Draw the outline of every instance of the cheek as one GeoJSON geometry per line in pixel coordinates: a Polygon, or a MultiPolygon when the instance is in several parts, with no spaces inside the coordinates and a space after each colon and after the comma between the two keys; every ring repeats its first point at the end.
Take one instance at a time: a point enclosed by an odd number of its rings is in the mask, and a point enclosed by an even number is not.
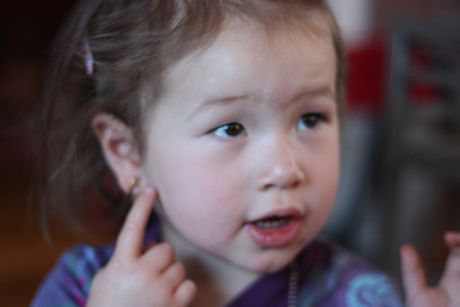
{"type": "Polygon", "coordinates": [[[327,218],[334,204],[338,188],[339,174],[339,159],[338,155],[331,154],[328,158],[326,154],[324,157],[325,160],[316,164],[316,180],[317,192],[315,196],[320,207],[318,211],[327,218]]]}
{"type": "Polygon", "coordinates": [[[309,176],[308,175],[309,185],[308,193],[312,206],[309,210],[313,210],[312,214],[317,215],[317,219],[327,218],[334,204],[338,187],[340,163],[338,142],[335,142],[335,138],[334,136],[322,150],[309,157],[308,161],[305,162],[308,170],[309,176]]]}
{"type": "Polygon", "coordinates": [[[183,150],[157,155],[156,163],[152,163],[151,173],[163,204],[164,211],[173,224],[178,228],[185,223],[193,223],[196,229],[212,224],[223,224],[234,216],[235,206],[229,205],[236,202],[236,192],[238,181],[235,177],[235,172],[227,168],[221,167],[202,153],[198,154],[190,146],[188,151],[183,150]]]}

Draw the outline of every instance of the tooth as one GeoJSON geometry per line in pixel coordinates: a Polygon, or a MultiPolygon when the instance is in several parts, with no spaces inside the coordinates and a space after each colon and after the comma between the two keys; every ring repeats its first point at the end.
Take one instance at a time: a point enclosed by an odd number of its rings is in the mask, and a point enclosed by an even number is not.
{"type": "Polygon", "coordinates": [[[262,228],[278,228],[283,226],[287,224],[288,220],[288,218],[278,218],[276,219],[275,219],[259,221],[256,222],[256,226],[262,228]]]}

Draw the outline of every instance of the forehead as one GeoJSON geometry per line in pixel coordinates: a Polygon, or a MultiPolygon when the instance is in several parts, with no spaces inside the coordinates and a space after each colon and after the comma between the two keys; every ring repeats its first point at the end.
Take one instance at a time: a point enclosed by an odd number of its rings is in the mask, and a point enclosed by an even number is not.
{"type": "Polygon", "coordinates": [[[231,14],[226,15],[221,25],[220,30],[215,38],[207,41],[209,43],[203,47],[195,49],[181,57],[179,59],[173,66],[178,62],[184,62],[192,58],[192,60],[202,54],[213,50],[219,47],[226,48],[231,48],[233,43],[253,41],[252,47],[260,47],[251,52],[256,54],[280,44],[291,43],[288,39],[297,40],[302,37],[310,40],[319,38],[324,39],[328,39],[332,42],[332,28],[329,16],[324,12],[317,9],[306,9],[291,18],[288,16],[278,16],[268,20],[247,15],[239,16],[235,16],[231,14]]]}
{"type": "Polygon", "coordinates": [[[170,67],[166,72],[164,86],[164,94],[175,92],[180,88],[184,91],[194,91],[198,94],[201,88],[205,88],[209,96],[239,94],[246,94],[254,85],[254,80],[259,80],[263,73],[267,82],[278,74],[290,75],[290,79],[286,86],[287,91],[290,87],[302,86],[306,84],[295,84],[309,81],[313,87],[315,82],[323,82],[334,79],[336,62],[330,29],[326,19],[317,14],[312,16],[306,24],[293,23],[278,27],[268,27],[258,22],[248,20],[232,19],[225,22],[221,32],[211,44],[184,57],[170,67]]]}

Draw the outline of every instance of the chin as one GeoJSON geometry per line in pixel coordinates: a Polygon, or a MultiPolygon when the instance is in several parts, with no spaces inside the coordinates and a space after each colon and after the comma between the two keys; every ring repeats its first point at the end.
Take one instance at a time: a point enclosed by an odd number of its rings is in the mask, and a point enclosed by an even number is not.
{"type": "Polygon", "coordinates": [[[289,265],[295,258],[300,251],[281,251],[283,252],[275,251],[266,251],[261,255],[255,255],[251,257],[252,261],[246,261],[243,266],[246,269],[258,273],[273,273],[282,269],[289,265]]]}

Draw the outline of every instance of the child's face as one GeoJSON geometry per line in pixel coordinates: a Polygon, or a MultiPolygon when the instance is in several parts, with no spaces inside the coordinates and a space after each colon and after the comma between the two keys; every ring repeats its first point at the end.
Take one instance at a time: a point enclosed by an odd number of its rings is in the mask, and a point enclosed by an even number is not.
{"type": "Polygon", "coordinates": [[[339,144],[337,106],[335,96],[336,60],[330,36],[282,30],[270,37],[256,24],[234,23],[227,26],[212,45],[203,51],[187,57],[171,67],[166,78],[164,94],[148,116],[146,124],[147,144],[144,162],[146,179],[158,189],[165,217],[182,237],[208,253],[225,259],[245,269],[260,272],[274,271],[289,263],[298,252],[317,235],[326,222],[335,198],[338,179],[339,144]]]}

